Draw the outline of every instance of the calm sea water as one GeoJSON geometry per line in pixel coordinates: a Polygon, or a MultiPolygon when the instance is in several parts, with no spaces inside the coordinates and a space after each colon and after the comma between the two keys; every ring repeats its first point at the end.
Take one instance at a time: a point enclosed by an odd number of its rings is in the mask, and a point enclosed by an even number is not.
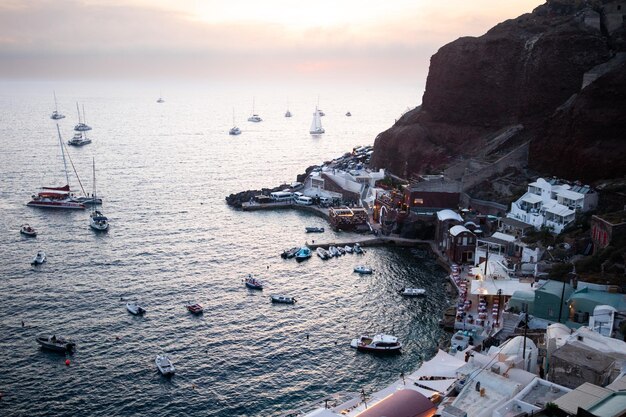
{"type": "MultiPolygon", "coordinates": [[[[192,85],[162,86],[130,84],[4,82],[0,84],[0,391],[0,413],[4,416],[204,415],[211,416],[278,415],[285,410],[302,407],[332,392],[378,388],[412,370],[433,353],[442,334],[436,323],[448,301],[443,284],[444,272],[431,261],[415,259],[408,250],[373,248],[360,258],[350,255],[324,262],[315,257],[301,264],[277,256],[283,249],[313,240],[349,239],[350,234],[305,235],[304,226],[325,226],[323,219],[292,211],[244,213],[227,208],[223,198],[232,192],[290,182],[308,166],[340,155],[354,146],[372,144],[377,133],[389,127],[406,107],[416,104],[416,94],[402,90],[331,90],[319,92],[267,90],[256,92],[256,110],[265,120],[259,124],[248,123],[253,94],[248,91],[192,85]],[[66,117],[59,125],[66,141],[76,120],[75,102],[84,103],[93,144],[68,151],[87,192],[92,188],[91,160],[95,156],[98,190],[105,200],[103,210],[112,224],[107,234],[96,234],[88,226],[88,212],[47,211],[24,206],[40,185],[65,184],[54,120],[48,118],[53,109],[52,88],[66,117]],[[348,347],[351,339],[361,333],[394,332],[407,346],[401,356],[385,358],[358,353],[348,347]],[[33,339],[43,332],[75,338],[79,347],[66,368],[64,356],[40,350],[33,339]],[[307,134],[318,93],[325,116],[322,120],[327,133],[319,139],[307,134]],[[155,354],[168,353],[178,369],[172,379],[161,378],[154,366],[155,354]],[[248,291],[241,281],[247,272],[257,274],[269,284],[263,292],[248,291]],[[149,310],[144,318],[128,315],[121,299],[140,299],[149,310]],[[402,286],[426,287],[430,296],[420,299],[404,299],[395,291],[402,286]],[[296,306],[271,305],[268,295],[277,292],[297,296],[296,306]],[[28,222],[40,232],[35,240],[19,236],[19,225],[28,222]],[[191,316],[183,306],[189,300],[205,305],[204,316],[191,316]],[[358,263],[370,264],[376,271],[372,276],[358,277],[351,269],[358,263]],[[39,249],[48,253],[48,263],[31,268],[30,261],[39,249]],[[229,137],[233,106],[243,135],[229,137]],[[294,118],[283,118],[288,102],[294,118]],[[160,88],[166,103],[156,104],[160,88]]],[[[73,189],[80,188],[76,178],[71,178],[73,189]]]]}

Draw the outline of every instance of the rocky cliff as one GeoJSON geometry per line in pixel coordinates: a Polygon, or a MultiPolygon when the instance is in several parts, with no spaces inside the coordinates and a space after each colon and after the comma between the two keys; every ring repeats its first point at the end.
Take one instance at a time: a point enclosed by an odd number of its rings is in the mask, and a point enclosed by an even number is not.
{"type": "Polygon", "coordinates": [[[613,69],[582,90],[584,73],[614,57],[616,45],[613,38],[600,25],[600,14],[581,2],[560,0],[547,2],[532,12],[499,24],[479,38],[464,37],[444,46],[432,57],[425,91],[421,106],[405,114],[389,129],[376,137],[371,166],[386,168],[395,174],[408,178],[416,174],[438,172],[460,158],[469,158],[477,156],[495,133],[507,126],[522,124],[526,127],[521,135],[531,143],[529,158],[530,166],[542,173],[586,181],[626,174],[623,158],[626,141],[624,126],[626,84],[623,76],[624,70],[613,69]],[[608,150],[612,155],[602,157],[608,150]]]}

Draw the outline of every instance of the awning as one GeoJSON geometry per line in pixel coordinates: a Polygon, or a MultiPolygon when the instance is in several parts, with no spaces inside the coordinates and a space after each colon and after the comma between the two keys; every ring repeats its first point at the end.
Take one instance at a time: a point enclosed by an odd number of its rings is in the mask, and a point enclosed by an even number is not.
{"type": "MultiPolygon", "coordinates": [[[[411,378],[417,380],[421,377],[433,377],[456,378],[456,370],[465,365],[464,361],[453,356],[439,349],[437,355],[427,362],[424,362],[420,368],[409,376],[411,378]]],[[[427,381],[419,381],[423,383],[427,381]]]]}

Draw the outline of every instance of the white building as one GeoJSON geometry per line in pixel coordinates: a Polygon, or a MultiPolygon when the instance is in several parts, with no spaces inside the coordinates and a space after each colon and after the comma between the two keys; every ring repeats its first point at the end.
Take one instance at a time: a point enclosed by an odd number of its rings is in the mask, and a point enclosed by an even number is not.
{"type": "Polygon", "coordinates": [[[529,184],[527,192],[511,205],[511,210],[506,216],[532,225],[538,230],[543,226],[547,227],[555,233],[559,233],[574,221],[577,212],[584,212],[597,208],[598,194],[588,186],[571,185],[563,183],[556,179],[545,180],[539,177],[535,182],[529,184]]]}

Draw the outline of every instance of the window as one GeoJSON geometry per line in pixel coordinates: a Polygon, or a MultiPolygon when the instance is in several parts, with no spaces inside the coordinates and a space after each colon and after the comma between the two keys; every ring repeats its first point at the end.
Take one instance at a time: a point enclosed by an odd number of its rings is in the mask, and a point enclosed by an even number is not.
{"type": "Polygon", "coordinates": [[[468,238],[467,237],[463,237],[463,241],[462,245],[465,246],[467,246],[468,242],[467,241],[468,238]]]}
{"type": "Polygon", "coordinates": [[[415,198],[413,201],[413,205],[420,205],[424,204],[424,202],[422,198],[415,198]]]}

